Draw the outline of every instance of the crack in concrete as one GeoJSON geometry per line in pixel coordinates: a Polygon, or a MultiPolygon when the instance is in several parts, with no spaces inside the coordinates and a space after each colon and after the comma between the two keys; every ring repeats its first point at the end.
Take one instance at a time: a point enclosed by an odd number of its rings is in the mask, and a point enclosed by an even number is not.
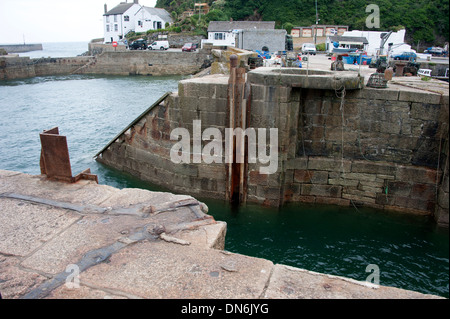
{"type": "MultiPolygon", "coordinates": [[[[115,253],[128,246],[135,243],[146,239],[150,240],[154,240],[157,238],[146,230],[146,226],[145,228],[128,236],[131,241],[126,242],[119,240],[107,246],[89,251],[75,264],[79,270],[79,274],[86,270],[107,260],[115,253]]],[[[41,299],[47,297],[51,292],[67,282],[71,273],[64,271],[57,274],[50,279],[41,284],[40,286],[32,290],[25,295],[20,298],[22,299],[41,299]]]]}

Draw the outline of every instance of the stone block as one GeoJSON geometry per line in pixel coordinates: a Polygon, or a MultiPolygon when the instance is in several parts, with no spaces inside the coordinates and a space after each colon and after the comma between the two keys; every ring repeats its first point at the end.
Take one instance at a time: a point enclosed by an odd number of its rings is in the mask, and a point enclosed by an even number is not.
{"type": "Polygon", "coordinates": [[[328,180],[328,184],[331,185],[349,186],[354,187],[358,186],[360,182],[357,180],[341,178],[331,178],[328,180]]]}
{"type": "Polygon", "coordinates": [[[374,181],[376,180],[376,176],[375,174],[363,173],[345,173],[340,176],[345,179],[351,179],[361,181],[374,181]]]}
{"type": "Polygon", "coordinates": [[[430,92],[423,92],[404,90],[399,91],[399,96],[398,100],[401,101],[415,102],[424,103],[435,104],[439,104],[441,99],[441,95],[439,94],[434,93],[430,92]]]}
{"type": "Polygon", "coordinates": [[[441,191],[440,191],[438,195],[438,206],[442,208],[447,210],[447,214],[448,214],[449,206],[449,193],[448,193],[441,191]]]}
{"type": "Polygon", "coordinates": [[[354,204],[376,204],[376,199],[371,197],[367,197],[356,194],[353,194],[343,193],[342,196],[343,199],[346,199],[350,201],[354,204]]]}
{"type": "Polygon", "coordinates": [[[295,182],[304,183],[323,184],[327,184],[328,180],[328,172],[326,171],[304,170],[295,170],[294,175],[294,180],[295,182]]]}
{"type": "Polygon", "coordinates": [[[400,196],[404,196],[406,197],[410,195],[411,191],[411,187],[412,187],[410,183],[401,181],[389,181],[387,184],[387,193],[390,195],[400,196]]]}
{"type": "Polygon", "coordinates": [[[441,106],[440,104],[418,103],[412,103],[411,108],[411,117],[417,119],[425,121],[436,121],[439,117],[441,110],[441,106]]]}
{"type": "Polygon", "coordinates": [[[258,170],[257,172],[256,170],[254,171],[250,171],[249,174],[249,184],[254,185],[263,185],[267,184],[268,179],[268,175],[266,174],[260,174],[258,170]]]}
{"type": "Polygon", "coordinates": [[[318,204],[331,205],[346,206],[350,206],[350,201],[349,199],[339,198],[321,197],[316,197],[316,199],[315,203],[318,204]]]}
{"type": "Polygon", "coordinates": [[[399,181],[405,181],[418,183],[431,184],[436,184],[437,174],[436,170],[429,168],[424,167],[404,166],[398,166],[395,176],[395,179],[399,181]]]}
{"type": "Polygon", "coordinates": [[[308,169],[315,170],[337,171],[338,172],[343,170],[348,172],[349,171],[350,171],[351,166],[351,162],[347,160],[343,160],[343,166],[341,166],[342,162],[341,159],[335,158],[327,158],[310,156],[308,162],[308,169]]]}
{"type": "Polygon", "coordinates": [[[355,98],[357,98],[365,100],[369,99],[376,100],[390,100],[394,101],[398,100],[399,92],[399,90],[387,88],[387,89],[380,90],[375,88],[364,87],[364,89],[360,90],[355,90],[347,93],[348,97],[355,98]]]}
{"type": "Polygon", "coordinates": [[[351,172],[356,173],[382,174],[387,175],[394,174],[395,170],[395,166],[392,165],[392,163],[381,163],[365,161],[354,161],[351,166],[351,172]]]}
{"type": "Polygon", "coordinates": [[[415,183],[417,184],[413,184],[410,195],[412,198],[416,198],[423,199],[431,201],[435,200],[437,192],[436,187],[436,185],[430,184],[425,184],[415,183]]]}
{"type": "Polygon", "coordinates": [[[333,197],[337,198],[341,197],[342,191],[342,186],[330,185],[308,184],[303,184],[302,186],[301,195],[316,196],[329,197],[333,197]]]}
{"type": "Polygon", "coordinates": [[[363,197],[372,198],[375,200],[377,193],[375,192],[365,191],[357,189],[353,187],[345,187],[343,190],[343,198],[345,193],[346,194],[356,195],[360,197],[363,197]]]}
{"type": "Polygon", "coordinates": [[[449,210],[441,207],[438,207],[436,210],[434,217],[437,223],[441,226],[448,228],[449,224],[449,210]]]}

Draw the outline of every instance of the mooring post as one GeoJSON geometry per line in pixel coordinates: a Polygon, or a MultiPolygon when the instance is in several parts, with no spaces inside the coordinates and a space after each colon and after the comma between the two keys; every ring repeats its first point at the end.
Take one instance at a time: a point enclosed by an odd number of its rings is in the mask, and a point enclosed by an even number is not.
{"type": "MultiPolygon", "coordinates": [[[[238,67],[238,57],[235,55],[230,55],[230,75],[228,83],[228,108],[227,106],[229,127],[233,132],[235,128],[240,128],[244,131],[246,128],[246,122],[247,120],[245,88],[246,84],[246,72],[245,68],[238,67]]],[[[227,199],[234,203],[239,203],[245,200],[244,192],[245,186],[245,162],[246,154],[245,141],[244,137],[239,135],[232,137],[231,149],[227,149],[228,155],[232,162],[227,164],[227,199]]]]}

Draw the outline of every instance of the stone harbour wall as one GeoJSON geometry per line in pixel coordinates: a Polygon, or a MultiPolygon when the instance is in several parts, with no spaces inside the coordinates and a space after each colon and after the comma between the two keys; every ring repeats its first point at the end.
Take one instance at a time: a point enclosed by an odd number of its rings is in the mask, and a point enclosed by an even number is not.
{"type": "Polygon", "coordinates": [[[152,51],[124,51],[110,52],[106,51],[97,56],[96,61],[77,71],[77,73],[90,74],[119,75],[153,75],[157,76],[172,75],[187,75],[194,74],[209,66],[211,62],[209,52],[205,51],[192,53],[188,52],[152,51]]]}
{"type": "Polygon", "coordinates": [[[94,62],[96,57],[81,57],[59,58],[48,58],[30,59],[29,57],[5,56],[0,58],[0,80],[10,80],[40,76],[62,75],[66,75],[74,73],[78,70],[86,65],[94,62]]]}
{"type": "MultiPolygon", "coordinates": [[[[384,90],[368,88],[346,91],[344,97],[341,90],[323,90],[298,87],[294,84],[284,85],[280,82],[263,80],[264,84],[251,77],[252,71],[247,76],[251,86],[249,128],[278,128],[278,168],[274,174],[261,174],[259,170],[264,165],[259,162],[249,163],[245,173],[245,201],[277,207],[290,202],[363,206],[420,214],[435,215],[437,220],[448,225],[448,177],[445,148],[448,143],[448,95],[429,92],[393,85],[384,90]]],[[[174,164],[170,159],[170,149],[177,142],[169,140],[171,131],[179,127],[187,128],[192,138],[193,120],[201,120],[202,128],[217,127],[225,137],[224,131],[228,126],[227,100],[228,76],[211,75],[206,77],[180,81],[178,93],[173,93],[160,105],[156,107],[107,149],[100,157],[100,161],[141,178],[166,187],[173,191],[204,197],[226,199],[228,166],[224,162],[223,155],[221,164],[192,163],[188,164],[174,164]]]]}
{"type": "Polygon", "coordinates": [[[126,76],[131,75],[161,76],[168,75],[189,75],[197,73],[210,66],[212,58],[209,50],[202,50],[198,52],[138,51],[124,51],[119,49],[117,52],[107,51],[95,56],[83,56],[60,58],[47,58],[31,59],[28,57],[4,56],[0,57],[0,80],[8,80],[38,76],[62,75],[77,74],[120,75],[126,76]]]}
{"type": "Polygon", "coordinates": [[[176,164],[171,161],[170,151],[176,142],[169,139],[173,129],[181,127],[186,128],[190,133],[191,143],[191,151],[193,143],[193,120],[201,120],[202,130],[208,127],[216,127],[224,133],[226,124],[227,88],[228,77],[217,76],[214,84],[205,82],[204,78],[179,81],[179,93],[172,93],[165,101],[145,115],[140,121],[133,126],[105,151],[97,160],[138,177],[177,192],[193,194],[202,197],[225,199],[226,168],[224,164],[217,164],[193,163],[192,158],[190,164],[176,164]]]}

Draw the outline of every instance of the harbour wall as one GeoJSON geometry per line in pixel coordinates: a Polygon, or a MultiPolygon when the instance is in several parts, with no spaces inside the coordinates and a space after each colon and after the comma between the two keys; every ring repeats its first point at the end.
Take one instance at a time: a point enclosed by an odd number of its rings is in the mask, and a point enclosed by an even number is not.
{"type": "Polygon", "coordinates": [[[119,51],[113,52],[106,51],[98,55],[92,56],[82,56],[63,58],[48,58],[30,59],[29,57],[7,56],[0,56],[0,80],[10,80],[37,76],[58,75],[81,74],[116,75],[152,75],[156,76],[171,75],[188,75],[197,73],[211,64],[210,50],[201,50],[201,52],[189,53],[184,52],[134,51],[119,51]]]}
{"type": "Polygon", "coordinates": [[[92,74],[119,75],[153,75],[157,76],[170,75],[187,75],[194,74],[209,66],[211,62],[210,57],[210,51],[203,51],[193,53],[188,52],[152,51],[124,51],[110,52],[106,51],[96,57],[96,61],[79,70],[77,73],[92,74]]]}
{"type": "Polygon", "coordinates": [[[30,59],[29,57],[5,56],[0,58],[0,80],[10,80],[34,77],[37,76],[64,75],[72,74],[82,67],[88,64],[92,63],[97,59],[94,57],[80,57],[58,58],[48,58],[30,59]]]}
{"type": "MultiPolygon", "coordinates": [[[[319,89],[312,84],[313,77],[306,79],[302,85],[283,74],[257,71],[248,72],[247,82],[250,87],[248,122],[250,128],[278,128],[278,146],[277,169],[274,174],[260,174],[261,162],[248,163],[243,173],[243,201],[275,206],[293,202],[363,206],[418,214],[433,215],[440,224],[448,226],[448,152],[444,151],[448,143],[448,94],[440,94],[392,85],[386,89],[369,88],[348,90],[337,89],[319,89]]],[[[178,91],[169,95],[164,101],[143,115],[98,156],[98,161],[148,181],[164,186],[173,191],[198,196],[229,200],[229,168],[222,155],[220,163],[193,163],[193,154],[190,163],[176,164],[171,161],[170,152],[176,142],[169,138],[175,128],[184,127],[191,133],[191,145],[193,145],[193,120],[201,120],[201,129],[218,128],[224,138],[229,122],[229,85],[227,76],[213,75],[207,77],[180,81],[178,91]]],[[[202,148],[212,140],[203,141],[202,148]]]]}
{"type": "Polygon", "coordinates": [[[13,45],[0,45],[0,49],[4,49],[7,53],[19,53],[26,52],[43,50],[43,48],[42,44],[17,44],[13,45]]]}

